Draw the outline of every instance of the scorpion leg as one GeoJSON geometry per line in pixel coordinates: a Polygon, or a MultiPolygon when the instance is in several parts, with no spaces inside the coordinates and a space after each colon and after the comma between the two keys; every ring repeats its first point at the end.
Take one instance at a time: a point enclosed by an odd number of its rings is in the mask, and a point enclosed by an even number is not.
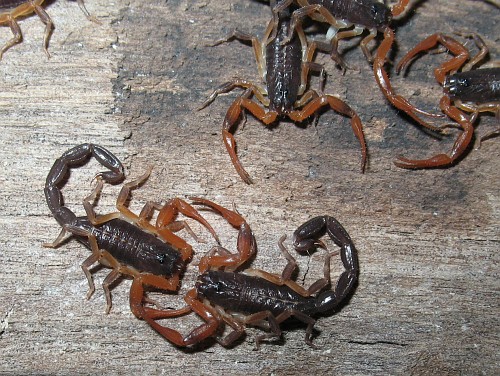
{"type": "MultiPolygon", "coordinates": [[[[327,253],[326,255],[323,269],[324,277],[318,280],[307,289],[297,283],[291,279],[294,271],[297,267],[296,259],[291,255],[283,244],[286,236],[282,236],[278,243],[280,249],[283,255],[287,260],[288,262],[280,276],[260,270],[248,269],[243,272],[245,274],[259,277],[267,280],[277,285],[285,285],[304,297],[308,297],[322,289],[329,284],[331,280],[330,273],[330,259],[336,253],[327,253]]],[[[314,246],[321,247],[328,251],[326,245],[321,240],[315,239],[311,241],[314,246]]]]}
{"type": "Polygon", "coordinates": [[[223,309],[218,309],[216,308],[223,321],[230,326],[233,330],[228,334],[225,337],[221,338],[216,337],[216,341],[221,345],[225,347],[229,347],[245,333],[245,327],[243,323],[225,312],[223,309]]]}
{"type": "Polygon", "coordinates": [[[227,111],[223,124],[222,137],[223,135],[223,141],[234,167],[240,176],[247,184],[251,184],[252,181],[249,175],[243,167],[236,153],[236,143],[234,137],[230,131],[233,126],[239,119],[241,115],[242,109],[246,109],[254,116],[265,124],[267,125],[272,123],[277,119],[278,115],[275,111],[270,111],[266,112],[261,106],[249,99],[244,97],[238,97],[233,103],[227,111]]]}
{"type": "Polygon", "coordinates": [[[50,36],[53,30],[54,26],[53,22],[50,17],[40,5],[34,5],[33,9],[35,13],[39,16],[40,20],[46,25],[45,32],[43,43],[44,50],[48,58],[50,58],[50,54],[48,51],[48,45],[50,36]]]}
{"type": "MultiPolygon", "coordinates": [[[[373,57],[368,48],[368,43],[369,43],[377,36],[378,32],[376,29],[374,29],[370,31],[370,32],[366,37],[362,39],[361,43],[360,41],[360,46],[368,62],[372,63],[373,61],[373,57]]],[[[355,34],[354,36],[358,35],[362,33],[362,30],[359,34],[355,34]]],[[[357,29],[355,28],[352,30],[354,31],[357,29]]]]}
{"type": "Polygon", "coordinates": [[[269,104],[269,100],[264,96],[267,94],[265,89],[258,86],[247,80],[239,78],[236,78],[231,81],[225,83],[216,88],[203,104],[197,110],[201,110],[206,107],[214,101],[218,95],[229,92],[233,90],[237,87],[240,87],[251,91],[252,94],[256,96],[259,101],[267,106],[269,104]]]}
{"type": "Polygon", "coordinates": [[[421,119],[417,114],[422,114],[431,117],[442,117],[442,115],[433,114],[419,109],[410,103],[402,96],[395,93],[390,82],[388,75],[384,68],[386,57],[392,46],[394,41],[394,33],[390,28],[386,28],[384,32],[384,38],[377,51],[373,64],[373,69],[376,81],[385,97],[398,109],[404,111],[409,116],[423,126],[434,131],[440,131],[441,128],[430,124],[421,119]]]}
{"type": "Polygon", "coordinates": [[[449,155],[445,154],[439,154],[424,160],[413,160],[401,157],[393,163],[398,167],[412,169],[443,167],[454,164],[459,157],[466,151],[472,139],[474,132],[474,128],[472,123],[465,114],[455,107],[451,106],[450,98],[444,95],[440,102],[440,106],[444,113],[460,124],[463,131],[456,140],[449,155]]]}
{"type": "Polygon", "coordinates": [[[289,115],[290,119],[300,122],[314,114],[321,108],[327,105],[332,109],[341,114],[351,118],[351,125],[356,136],[360,143],[362,151],[362,157],[361,168],[363,173],[365,168],[367,155],[366,144],[364,137],[362,124],[359,117],[351,107],[341,100],[331,95],[323,95],[314,99],[310,102],[301,110],[290,111],[289,115]]]}
{"type": "MultiPolygon", "coordinates": [[[[236,40],[251,42],[253,47],[256,61],[258,67],[259,75],[264,78],[265,76],[265,47],[266,43],[261,43],[257,37],[253,35],[243,32],[236,29],[224,38],[217,40],[211,45],[214,46],[225,43],[233,39],[238,39],[236,40]]],[[[277,21],[271,20],[265,32],[264,39],[262,40],[267,40],[273,29],[274,23],[277,21]]]]}
{"type": "Polygon", "coordinates": [[[410,0],[399,0],[398,3],[394,4],[391,9],[392,16],[394,17],[398,16],[402,13],[404,12],[404,11],[408,5],[410,0]]]}
{"type": "Polygon", "coordinates": [[[92,254],[80,265],[87,279],[89,286],[89,290],[87,294],[87,300],[91,297],[95,291],[95,286],[92,275],[89,269],[94,263],[99,262],[114,269],[109,274],[105,279],[103,285],[103,289],[105,292],[106,300],[107,304],[105,313],[109,313],[112,306],[111,295],[109,289],[109,285],[120,276],[120,265],[107,251],[99,249],[96,237],[86,229],[73,225],[69,224],[62,227],[67,231],[79,236],[87,237],[92,254]]]}
{"type": "Polygon", "coordinates": [[[92,16],[86,8],[84,2],[84,0],[77,0],[77,3],[81,10],[89,21],[99,24],[101,24],[101,22],[94,16],[92,16]]]}
{"type": "Polygon", "coordinates": [[[403,57],[396,67],[397,74],[418,54],[433,48],[439,43],[446,47],[449,51],[455,55],[452,59],[444,63],[434,71],[436,79],[443,86],[447,74],[456,72],[465,62],[469,57],[469,53],[465,47],[453,38],[444,35],[440,33],[431,35],[419,43],[403,57]]]}
{"type": "Polygon", "coordinates": [[[234,211],[227,209],[208,200],[200,198],[190,197],[194,204],[203,205],[218,213],[231,224],[230,225],[239,230],[237,244],[237,253],[233,254],[224,248],[220,247],[214,248],[210,251],[200,260],[199,266],[200,274],[212,267],[219,268],[223,267],[227,270],[234,270],[244,263],[255,254],[256,248],[255,239],[249,226],[241,215],[234,211]]]}
{"type": "Polygon", "coordinates": [[[48,248],[56,248],[66,240],[70,235],[67,238],[66,235],[68,232],[63,227],[60,232],[56,239],[52,242],[48,243],[43,243],[42,246],[48,248]]]}
{"type": "Polygon", "coordinates": [[[147,314],[141,318],[148,322],[148,324],[160,334],[175,345],[183,347],[195,344],[211,336],[215,333],[221,322],[220,316],[215,308],[206,305],[196,299],[197,294],[196,289],[192,289],[186,294],[185,299],[186,303],[189,305],[189,309],[184,309],[168,311],[164,311],[162,317],[159,313],[155,318],[165,318],[179,316],[187,313],[191,310],[200,316],[205,322],[193,330],[184,337],[177,331],[161,325],[155,321],[152,317],[147,314]]]}
{"type": "Polygon", "coordinates": [[[99,260],[99,255],[97,254],[92,253],[81,265],[81,267],[88,281],[89,289],[87,293],[87,298],[88,300],[92,296],[95,291],[95,285],[93,281],[93,278],[89,270],[90,267],[99,260]]]}
{"type": "Polygon", "coordinates": [[[475,56],[471,58],[469,62],[463,66],[462,71],[463,72],[471,70],[473,66],[477,64],[479,61],[483,60],[485,56],[489,53],[489,50],[482,38],[478,34],[474,33],[456,32],[454,34],[460,35],[466,38],[472,38],[479,49],[479,52],[475,56]]]}
{"type": "Polygon", "coordinates": [[[10,17],[9,16],[8,23],[8,24],[13,34],[13,37],[8,41],[6,43],[1,49],[0,52],[0,60],[2,59],[3,55],[8,49],[17,44],[21,43],[22,39],[22,32],[19,25],[14,18],[10,17]]]}
{"type": "Polygon", "coordinates": [[[111,295],[110,291],[109,286],[119,278],[121,277],[121,273],[116,269],[113,269],[106,277],[103,282],[102,286],[105,293],[107,303],[108,302],[106,310],[107,315],[109,313],[112,305],[111,304],[111,295]]]}
{"type": "MultiPolygon", "coordinates": [[[[281,331],[279,328],[279,324],[291,317],[292,317],[308,325],[307,326],[305,336],[305,341],[309,346],[313,348],[318,348],[312,342],[312,333],[316,320],[306,314],[294,309],[288,309],[276,316],[272,315],[272,314],[267,317],[270,325],[271,330],[273,331],[273,327],[275,332],[267,335],[261,335],[256,338],[256,346],[258,350],[259,344],[263,339],[281,336],[281,331]],[[278,327],[279,335],[275,328],[278,327]]],[[[249,324],[251,324],[251,321],[245,321],[249,324]]]]}
{"type": "MultiPolygon", "coordinates": [[[[352,30],[348,30],[339,32],[334,34],[330,41],[330,56],[332,60],[341,67],[344,74],[348,67],[344,60],[341,56],[338,50],[338,44],[339,40],[343,39],[350,38],[357,36],[363,33],[365,29],[363,27],[355,26],[352,30]]],[[[361,47],[363,52],[370,63],[373,60],[365,44],[374,38],[369,39],[371,34],[362,40],[361,47]]],[[[333,29],[331,27],[329,31],[333,29]]]]}
{"type": "MultiPolygon", "coordinates": [[[[495,109],[496,110],[491,110],[495,113],[495,117],[498,127],[492,131],[491,131],[484,135],[480,138],[480,142],[478,147],[480,147],[481,143],[482,142],[490,138],[492,138],[496,137],[500,135],[500,104],[496,104],[495,109]]],[[[478,114],[478,112],[472,115],[476,115],[477,118],[478,114]]],[[[471,118],[471,123],[473,123],[472,116],[471,118]]]]}

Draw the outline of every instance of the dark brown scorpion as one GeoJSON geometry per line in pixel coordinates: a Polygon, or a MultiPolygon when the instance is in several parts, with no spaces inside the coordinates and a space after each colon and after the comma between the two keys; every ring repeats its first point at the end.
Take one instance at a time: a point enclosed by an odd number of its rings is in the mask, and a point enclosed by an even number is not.
{"type": "Polygon", "coordinates": [[[272,124],[280,118],[287,117],[295,122],[301,122],[314,115],[322,108],[327,106],[339,113],[350,118],[353,130],[361,145],[362,153],[361,168],[363,172],[366,162],[366,147],[361,120],[352,108],[340,99],[332,95],[320,94],[314,90],[306,90],[310,70],[320,71],[323,75],[323,68],[318,64],[312,62],[316,44],[308,44],[305,36],[300,25],[295,26],[296,31],[287,43],[283,43],[290,31],[292,10],[288,7],[274,13],[261,41],[255,36],[236,30],[229,36],[214,43],[219,44],[234,38],[252,43],[255,52],[259,73],[266,84],[265,88],[256,85],[244,79],[237,78],[218,87],[202,105],[201,109],[210,104],[219,94],[228,92],[239,86],[247,90],[232,103],[224,118],[222,134],[224,143],[234,166],[240,176],[245,182],[250,184],[252,180],[243,167],[236,153],[236,144],[231,130],[240,118],[243,110],[247,110],[266,125],[272,124]],[[253,94],[263,107],[250,98],[253,94]]]}
{"type": "Polygon", "coordinates": [[[149,308],[143,306],[144,301],[152,302],[144,295],[144,286],[170,291],[177,291],[179,283],[179,276],[192,254],[191,246],[172,232],[185,228],[187,224],[175,220],[179,212],[199,222],[208,229],[217,241],[217,236],[208,222],[188,203],[178,198],[173,199],[162,205],[152,202],[147,202],[140,214],[136,215],[127,208],[126,203],[132,190],[142,184],[150,176],[151,168],[142,176],[123,185],[116,202],[117,212],[104,215],[96,215],[93,208],[94,202],[101,192],[104,182],[115,184],[124,180],[124,169],[118,158],[101,146],[90,144],[82,144],[67,151],[56,160],[47,177],[45,187],[45,196],[49,207],[54,217],[62,227],[62,231],[54,242],[44,245],[54,248],[61,244],[68,233],[89,248],[92,253],[82,264],[82,268],[87,278],[89,286],[88,299],[94,293],[95,287],[89,268],[96,263],[112,269],[102,284],[107,300],[106,313],[110,311],[112,305],[111,300],[110,285],[123,275],[133,278],[130,293],[130,308],[137,318],[147,318],[149,308]],[[83,202],[86,216],[78,216],[65,205],[61,192],[61,187],[70,168],[81,165],[92,156],[108,170],[97,174],[97,186],[83,202]],[[150,220],[155,210],[159,210],[155,226],[151,224],[150,220]]]}
{"type": "MultiPolygon", "coordinates": [[[[155,319],[171,318],[193,311],[201,317],[205,322],[185,336],[175,330],[148,319],[151,326],[175,345],[184,347],[194,345],[209,337],[216,336],[218,329],[225,323],[233,330],[224,337],[215,339],[223,346],[229,346],[244,334],[246,325],[252,325],[266,328],[270,332],[256,338],[256,347],[264,338],[279,338],[281,334],[280,323],[292,317],[306,324],[305,342],[313,348],[312,340],[313,328],[316,321],[313,317],[327,313],[337,308],[341,303],[353,290],[357,281],[359,270],[357,251],[349,235],[339,222],[331,216],[320,216],[307,221],[295,231],[293,242],[295,249],[300,252],[309,252],[319,246],[327,251],[323,268],[324,276],[306,289],[291,279],[293,273],[298,265],[283,244],[285,236],[280,239],[279,246],[282,253],[288,262],[281,275],[272,274],[261,270],[249,269],[239,273],[234,271],[241,263],[242,259],[231,265],[227,263],[222,268],[218,258],[231,255],[228,250],[221,248],[216,249],[222,255],[217,255],[213,252],[205,257],[204,268],[209,268],[199,276],[195,287],[186,294],[185,299],[188,307],[170,312],[166,311],[156,315],[155,319]],[[341,260],[346,270],[340,276],[333,290],[324,290],[330,283],[330,259],[336,253],[330,253],[324,243],[318,239],[326,233],[341,249],[341,260]]],[[[252,235],[245,233],[245,246],[255,248],[252,235]]],[[[200,202],[208,205],[212,206],[210,202],[200,202]]],[[[242,242],[241,233],[238,243],[242,242]]]]}

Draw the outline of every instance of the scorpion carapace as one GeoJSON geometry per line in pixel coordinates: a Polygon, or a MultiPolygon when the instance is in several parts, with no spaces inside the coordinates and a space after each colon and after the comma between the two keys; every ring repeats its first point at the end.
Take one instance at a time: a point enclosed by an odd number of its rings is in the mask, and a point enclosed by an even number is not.
{"type": "Polygon", "coordinates": [[[121,276],[127,276],[133,279],[130,294],[130,306],[133,313],[139,318],[146,316],[149,308],[144,306],[144,301],[150,301],[144,295],[144,286],[170,291],[177,291],[179,283],[179,276],[185,264],[192,257],[192,248],[185,240],[172,233],[188,226],[185,222],[176,221],[178,212],[199,222],[208,229],[218,242],[217,235],[208,222],[200,215],[196,209],[183,200],[175,198],[163,205],[148,201],[139,215],[134,214],[126,205],[132,190],[138,187],[149,177],[151,169],[138,178],[123,185],[116,202],[117,212],[104,215],[95,215],[94,205],[103,188],[104,182],[114,184],[121,182],[124,178],[124,169],[118,158],[101,146],[90,144],[82,144],[67,151],[56,160],[47,177],[45,187],[45,194],[48,205],[57,222],[62,226],[62,231],[55,241],[44,246],[55,248],[61,244],[67,232],[91,250],[91,254],[82,264],[82,268],[87,278],[89,286],[88,299],[94,293],[95,287],[89,268],[96,263],[112,269],[103,283],[107,303],[106,312],[110,311],[112,305],[109,286],[121,276]],[[96,175],[97,185],[90,195],[83,200],[86,216],[78,216],[64,204],[61,189],[69,169],[81,165],[92,156],[108,170],[96,175]],[[155,226],[149,222],[156,209],[158,213],[155,226]]]}
{"type": "Polygon", "coordinates": [[[170,318],[182,315],[192,310],[200,316],[205,322],[184,336],[170,327],[165,327],[154,321],[150,324],[162,335],[177,346],[189,346],[197,344],[209,337],[216,336],[219,328],[225,323],[233,330],[222,338],[216,337],[217,341],[224,346],[230,346],[245,333],[245,326],[251,325],[269,329],[269,333],[256,337],[256,347],[264,338],[279,338],[281,334],[280,323],[292,317],[306,324],[305,342],[313,347],[312,336],[316,316],[330,312],[338,307],[344,299],[352,293],[357,281],[359,270],[357,251],[350,237],[338,221],[330,216],[320,216],[307,221],[295,231],[293,243],[298,252],[307,252],[317,247],[324,248],[327,252],[324,263],[323,277],[306,289],[291,279],[297,264],[284,245],[285,235],[279,240],[279,248],[288,262],[281,275],[272,274],[261,270],[249,269],[242,272],[223,270],[217,265],[209,265],[209,269],[199,276],[195,287],[185,295],[186,308],[157,315],[155,319],[170,318]],[[332,291],[325,288],[330,285],[330,258],[337,253],[329,252],[324,242],[318,239],[326,233],[341,249],[341,260],[346,270],[340,276],[332,291]]]}
{"type": "MultiPolygon", "coordinates": [[[[479,35],[475,34],[457,33],[463,36],[474,40],[479,50],[477,54],[470,58],[470,53],[466,47],[450,36],[439,33],[430,36],[418,44],[403,57],[397,66],[397,72],[401,71],[416,55],[431,49],[440,44],[455,56],[434,70],[436,80],[442,85],[444,93],[439,104],[442,112],[454,121],[454,125],[462,130],[455,142],[450,153],[436,155],[428,159],[420,160],[414,160],[401,157],[395,163],[398,167],[414,169],[420,168],[445,167],[455,164],[468,148],[473,138],[474,132],[474,124],[481,112],[493,112],[496,116],[497,126],[500,122],[500,67],[470,70],[488,54],[487,46],[479,35]],[[464,112],[473,114],[468,117],[464,112]]],[[[500,127],[480,138],[483,139],[500,134],[500,127]]],[[[419,122],[425,126],[426,122],[419,122]]],[[[441,128],[450,127],[446,125],[441,128]]]]}
{"type": "MultiPolygon", "coordinates": [[[[13,46],[22,42],[22,32],[17,20],[18,19],[35,13],[45,25],[45,32],[43,42],[43,47],[46,54],[50,59],[50,54],[48,51],[48,45],[51,33],[54,28],[54,23],[48,14],[43,8],[43,4],[46,0],[0,0],[0,25],[5,25],[9,26],[12,32],[13,36],[0,50],[0,61],[4,53],[13,46]]],[[[89,14],[84,4],[84,0],[77,0],[78,5],[87,18],[91,21],[96,23],[100,23],[97,19],[89,14]]]]}
{"type": "Polygon", "coordinates": [[[236,30],[226,38],[219,40],[214,44],[219,44],[234,38],[244,41],[250,41],[254,49],[259,72],[267,87],[260,87],[244,79],[237,78],[218,87],[203,104],[201,108],[207,107],[220,93],[226,93],[237,87],[245,88],[245,92],[233,102],[228,110],[224,119],[222,132],[223,140],[232,162],[238,173],[245,182],[250,184],[252,180],[243,167],[236,153],[236,145],[232,130],[240,119],[245,109],[266,125],[272,124],[280,118],[286,117],[295,122],[302,122],[314,115],[321,109],[326,106],[351,119],[351,126],[361,145],[362,153],[361,168],[364,172],[367,153],[361,120],[352,108],[340,99],[332,95],[322,94],[323,82],[321,79],[319,92],[311,89],[307,90],[310,70],[320,72],[323,79],[324,73],[322,66],[311,61],[316,47],[315,43],[308,44],[300,24],[295,26],[296,31],[287,43],[283,43],[289,33],[292,10],[288,7],[278,12],[274,12],[261,41],[257,37],[236,30]],[[253,94],[259,103],[250,98],[253,94]]]}

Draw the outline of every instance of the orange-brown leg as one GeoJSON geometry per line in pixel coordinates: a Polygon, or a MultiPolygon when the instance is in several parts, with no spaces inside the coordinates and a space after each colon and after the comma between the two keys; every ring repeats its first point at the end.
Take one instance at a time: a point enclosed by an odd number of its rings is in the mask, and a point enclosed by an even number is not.
{"type": "MultiPolygon", "coordinates": [[[[296,260],[290,254],[284,245],[285,236],[280,238],[278,245],[283,255],[287,260],[288,262],[281,275],[272,274],[261,270],[251,269],[246,269],[243,274],[259,277],[269,281],[276,285],[285,285],[304,297],[308,297],[322,289],[329,284],[331,280],[330,271],[330,259],[336,253],[326,253],[323,271],[324,276],[316,281],[307,289],[297,283],[291,279],[293,273],[297,266],[296,260]]],[[[319,245],[326,249],[326,247],[322,241],[319,245]]]]}
{"type": "Polygon", "coordinates": [[[225,268],[225,270],[234,270],[244,263],[253,256],[256,250],[255,240],[252,232],[249,226],[241,215],[234,211],[225,208],[210,201],[205,199],[192,197],[193,203],[204,205],[218,213],[230,223],[234,227],[239,229],[237,244],[237,253],[233,254],[224,248],[220,247],[215,248],[204,256],[200,261],[199,268],[201,274],[210,268],[225,268]]]}
{"type": "Polygon", "coordinates": [[[434,131],[438,131],[442,128],[429,124],[422,119],[416,114],[421,114],[432,117],[442,117],[442,115],[438,115],[426,112],[417,108],[410,103],[402,96],[395,93],[390,82],[388,75],[384,68],[386,57],[391,48],[394,41],[394,33],[389,27],[384,32],[384,38],[377,50],[373,65],[373,69],[376,81],[385,97],[389,100],[390,103],[400,110],[404,111],[409,116],[423,126],[434,131]]]}
{"type": "Polygon", "coordinates": [[[391,9],[392,16],[395,17],[396,17],[405,11],[406,7],[408,6],[409,0],[399,0],[398,3],[394,4],[391,9]]]}
{"type": "Polygon", "coordinates": [[[223,135],[223,141],[234,167],[240,176],[247,184],[251,184],[252,181],[249,175],[243,167],[236,153],[236,145],[234,137],[231,133],[231,129],[240,118],[243,109],[248,110],[254,116],[267,125],[273,123],[277,118],[277,113],[272,111],[266,112],[263,108],[253,101],[244,97],[238,97],[233,103],[227,111],[223,124],[222,137],[223,135]]]}
{"type": "Polygon", "coordinates": [[[220,324],[221,320],[219,315],[213,307],[208,306],[197,300],[197,294],[195,289],[191,289],[185,296],[185,300],[189,307],[189,309],[183,309],[171,311],[164,311],[164,316],[156,315],[157,318],[166,318],[179,316],[189,312],[190,309],[200,316],[205,322],[193,330],[184,337],[177,331],[161,325],[157,322],[145,311],[139,312],[144,316],[140,317],[145,320],[148,324],[160,334],[175,345],[183,347],[195,344],[215,334],[216,331],[220,324]]]}
{"type": "Polygon", "coordinates": [[[50,58],[50,54],[48,51],[48,47],[49,39],[54,27],[54,25],[50,17],[40,5],[35,5],[34,7],[34,11],[39,17],[42,22],[46,25],[44,38],[43,43],[44,50],[48,58],[50,58]]]}
{"type": "Polygon", "coordinates": [[[419,53],[432,49],[439,43],[446,47],[451,53],[455,55],[452,59],[444,63],[438,68],[435,69],[435,76],[437,81],[442,85],[443,85],[447,74],[456,72],[465,62],[469,57],[469,52],[464,46],[454,39],[448,36],[446,36],[440,33],[431,35],[419,43],[403,57],[397,66],[396,70],[398,73],[419,53]]]}
{"type": "Polygon", "coordinates": [[[8,49],[17,44],[21,43],[22,39],[22,33],[19,25],[14,18],[10,17],[9,18],[7,22],[13,34],[13,38],[6,42],[6,44],[1,48],[0,53],[0,60],[2,59],[3,55],[8,49]]]}
{"type": "Polygon", "coordinates": [[[472,38],[479,49],[478,53],[470,59],[468,63],[464,65],[461,71],[468,71],[472,69],[472,67],[485,58],[489,54],[489,50],[481,36],[475,33],[470,33],[454,32],[458,35],[460,35],[466,38],[472,38]]]}
{"type": "Polygon", "coordinates": [[[454,164],[459,157],[466,151],[472,139],[474,131],[473,125],[469,118],[462,112],[455,107],[452,106],[449,97],[444,96],[440,102],[440,106],[444,113],[445,113],[462,127],[463,131],[456,140],[449,155],[447,154],[440,154],[425,160],[413,160],[401,157],[398,158],[398,161],[394,161],[395,165],[401,168],[414,169],[444,167],[454,164]]]}
{"type": "Polygon", "coordinates": [[[190,230],[187,224],[174,220],[177,216],[180,213],[197,221],[207,228],[217,242],[219,242],[219,239],[215,231],[209,223],[201,216],[197,210],[185,201],[178,198],[176,198],[169,201],[160,211],[157,218],[156,226],[158,234],[166,241],[178,248],[183,255],[183,259],[186,260],[192,256],[192,248],[187,242],[173,233],[173,231],[177,231],[183,228],[190,230]]]}
{"type": "MultiPolygon", "coordinates": [[[[330,56],[332,60],[342,68],[344,74],[348,67],[338,50],[338,44],[341,39],[345,39],[354,37],[359,35],[363,33],[365,29],[363,27],[355,26],[352,30],[348,30],[335,33],[335,35],[331,38],[330,45],[330,56]]],[[[364,53],[367,59],[367,60],[371,62],[371,53],[367,55],[368,49],[362,45],[363,54],[364,53]]]]}
{"type": "MultiPolygon", "coordinates": [[[[13,38],[8,41],[0,51],[0,60],[1,60],[3,53],[11,47],[21,42],[22,40],[22,35],[20,27],[15,20],[20,17],[26,16],[35,12],[46,26],[44,41],[44,49],[48,57],[51,57],[47,50],[48,44],[48,40],[53,27],[52,21],[48,15],[41,6],[44,0],[30,0],[32,1],[27,1],[21,4],[9,12],[5,12],[0,15],[0,24],[8,24],[14,36],[13,38]]],[[[9,7],[8,3],[6,7],[9,7]]]]}
{"type": "Polygon", "coordinates": [[[149,274],[139,274],[134,277],[130,292],[130,307],[135,316],[141,319],[147,316],[151,319],[166,317],[172,317],[181,315],[190,312],[190,308],[185,308],[177,310],[171,310],[155,309],[144,306],[145,297],[144,290],[145,285],[158,289],[166,291],[174,291],[178,290],[179,280],[178,274],[168,278],[149,274]],[[168,312],[170,316],[165,316],[168,312]]]}
{"type": "Polygon", "coordinates": [[[367,155],[366,143],[364,137],[362,124],[360,119],[353,109],[344,102],[338,98],[331,95],[322,95],[322,96],[312,99],[303,109],[290,112],[288,116],[293,120],[300,122],[313,115],[321,108],[328,105],[330,108],[343,115],[351,118],[351,125],[356,136],[360,143],[362,151],[362,159],[361,168],[363,173],[365,168],[367,155]]]}

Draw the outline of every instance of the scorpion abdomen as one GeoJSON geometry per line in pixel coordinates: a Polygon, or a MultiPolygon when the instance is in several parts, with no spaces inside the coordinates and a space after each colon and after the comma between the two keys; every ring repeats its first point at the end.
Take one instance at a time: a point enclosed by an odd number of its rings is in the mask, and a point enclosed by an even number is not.
{"type": "MultiPolygon", "coordinates": [[[[96,238],[99,249],[103,249],[110,253],[116,260],[122,264],[132,267],[139,272],[146,272],[156,275],[171,276],[179,272],[182,268],[183,264],[180,253],[168,244],[162,241],[154,235],[146,232],[134,225],[122,219],[114,219],[96,227],[92,226],[91,232],[96,238]]],[[[85,244],[89,240],[83,239],[85,244]]]]}
{"type": "Polygon", "coordinates": [[[315,313],[316,310],[315,297],[304,297],[285,285],[277,285],[265,279],[239,273],[235,273],[212,270],[200,275],[196,284],[197,292],[212,303],[230,311],[239,312],[249,314],[265,311],[269,311],[275,316],[287,310],[294,310],[309,314],[315,313]]]}

